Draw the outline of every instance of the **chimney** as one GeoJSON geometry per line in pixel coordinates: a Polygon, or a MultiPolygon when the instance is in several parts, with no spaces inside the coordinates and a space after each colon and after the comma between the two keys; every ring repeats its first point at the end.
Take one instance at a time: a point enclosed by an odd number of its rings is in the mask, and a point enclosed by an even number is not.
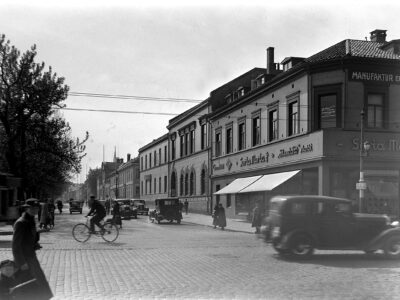
{"type": "Polygon", "coordinates": [[[268,47],[267,50],[267,74],[274,74],[275,70],[274,55],[274,47],[268,47]]]}
{"type": "Polygon", "coordinates": [[[127,162],[129,162],[131,158],[131,154],[129,152],[127,155],[127,162]]]}
{"type": "Polygon", "coordinates": [[[386,41],[386,31],[388,30],[381,30],[377,29],[371,32],[370,33],[370,40],[373,42],[385,43],[386,41]]]}

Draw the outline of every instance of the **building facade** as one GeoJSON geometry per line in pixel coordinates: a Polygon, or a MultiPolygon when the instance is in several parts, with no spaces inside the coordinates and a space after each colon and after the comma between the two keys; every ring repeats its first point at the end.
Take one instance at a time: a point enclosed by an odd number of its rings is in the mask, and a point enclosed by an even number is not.
{"type": "MultiPolygon", "coordinates": [[[[353,199],[355,205],[359,205],[359,192],[355,187],[360,179],[360,163],[362,159],[365,183],[365,198],[359,207],[363,212],[384,213],[399,217],[400,127],[399,119],[400,105],[400,59],[399,50],[400,40],[386,41],[386,31],[374,30],[369,41],[355,40],[345,40],[307,58],[289,57],[282,62],[283,70],[277,69],[272,48],[267,49],[267,72],[248,82],[250,89],[234,100],[229,93],[210,100],[214,110],[210,118],[212,126],[212,156],[211,160],[213,203],[220,202],[224,205],[228,216],[248,216],[257,199],[267,208],[269,198],[276,194],[314,194],[336,196],[353,199]],[[368,154],[364,149],[365,142],[371,146],[368,154]]],[[[243,84],[232,82],[230,90],[241,89],[243,84]]]]}
{"type": "Polygon", "coordinates": [[[168,181],[168,134],[164,134],[164,135],[139,149],[140,175],[140,198],[146,200],[150,206],[153,206],[156,198],[168,197],[168,192],[169,188],[168,181]]]}
{"type": "Polygon", "coordinates": [[[131,155],[127,153],[127,160],[125,163],[121,163],[116,170],[110,173],[106,181],[109,182],[110,187],[108,196],[113,199],[129,198],[130,199],[136,198],[137,200],[140,196],[140,180],[139,157],[131,159],[131,155]]]}
{"type": "Polygon", "coordinates": [[[170,120],[168,126],[169,162],[169,184],[170,182],[169,196],[178,197],[183,202],[187,199],[190,211],[201,212],[205,212],[209,211],[211,197],[210,186],[210,167],[209,169],[210,157],[209,138],[210,126],[207,117],[210,112],[210,107],[207,99],[199,104],[170,120]]]}

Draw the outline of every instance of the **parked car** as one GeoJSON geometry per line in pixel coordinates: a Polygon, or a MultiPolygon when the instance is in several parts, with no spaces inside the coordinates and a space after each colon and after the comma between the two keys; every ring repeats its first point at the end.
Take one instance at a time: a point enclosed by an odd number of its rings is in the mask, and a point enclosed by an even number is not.
{"type": "Polygon", "coordinates": [[[338,250],[360,250],[370,254],[382,249],[387,258],[396,259],[400,258],[400,229],[397,222],[390,222],[389,217],[385,215],[358,213],[352,211],[352,200],[322,196],[279,196],[271,198],[268,215],[264,232],[267,240],[271,242],[278,253],[284,255],[288,254],[297,257],[310,257],[315,249],[338,250]]]}
{"type": "Polygon", "coordinates": [[[159,224],[162,220],[166,220],[172,223],[175,219],[179,225],[182,219],[181,206],[179,202],[179,198],[163,198],[155,200],[155,209],[149,212],[149,218],[152,222],[157,221],[159,224]]]}
{"type": "Polygon", "coordinates": [[[80,212],[78,213],[82,214],[83,207],[83,203],[85,202],[81,201],[74,200],[69,202],[69,211],[71,215],[73,211],[74,212],[80,212]]]}
{"type": "Polygon", "coordinates": [[[132,218],[138,219],[137,218],[137,208],[133,205],[133,201],[130,199],[118,199],[114,200],[117,201],[120,207],[120,214],[122,219],[124,219],[128,220],[132,218]]]}
{"type": "Polygon", "coordinates": [[[148,215],[149,213],[149,208],[147,207],[146,206],[145,200],[139,199],[133,199],[133,204],[137,209],[137,213],[143,215],[148,215]]]}

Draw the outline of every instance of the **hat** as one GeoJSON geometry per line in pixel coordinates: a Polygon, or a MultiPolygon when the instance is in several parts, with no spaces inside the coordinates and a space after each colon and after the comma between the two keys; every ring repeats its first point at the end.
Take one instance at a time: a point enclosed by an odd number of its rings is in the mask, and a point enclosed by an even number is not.
{"type": "Polygon", "coordinates": [[[15,262],[11,260],[10,260],[6,259],[8,260],[4,260],[0,262],[0,268],[4,267],[5,266],[15,266],[15,262]]]}
{"type": "Polygon", "coordinates": [[[29,199],[25,201],[25,205],[24,203],[21,207],[25,207],[23,208],[30,207],[39,207],[40,205],[37,200],[29,199]]]}

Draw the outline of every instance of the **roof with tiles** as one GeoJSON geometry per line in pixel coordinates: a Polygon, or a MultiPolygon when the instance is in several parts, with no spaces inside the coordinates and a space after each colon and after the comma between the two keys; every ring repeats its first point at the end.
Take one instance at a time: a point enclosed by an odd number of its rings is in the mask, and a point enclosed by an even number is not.
{"type": "Polygon", "coordinates": [[[342,58],[346,56],[357,57],[371,58],[400,60],[400,55],[392,53],[394,52],[381,49],[387,43],[383,43],[368,41],[347,39],[336,44],[310,57],[305,60],[306,63],[315,63],[328,61],[342,58]]]}

